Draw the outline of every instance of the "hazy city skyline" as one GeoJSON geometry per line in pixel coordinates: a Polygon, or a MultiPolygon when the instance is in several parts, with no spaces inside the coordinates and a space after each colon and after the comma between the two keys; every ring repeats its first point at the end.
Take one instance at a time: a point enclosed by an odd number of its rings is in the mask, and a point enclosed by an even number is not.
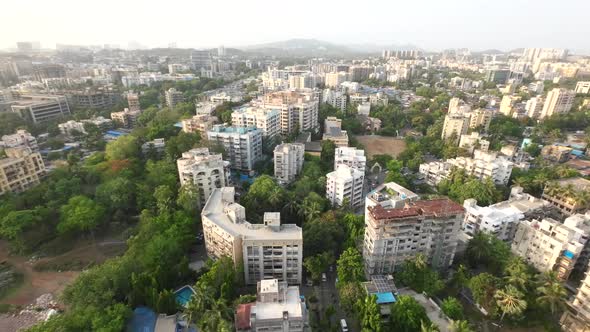
{"type": "Polygon", "coordinates": [[[494,49],[507,50],[523,47],[557,47],[586,52],[590,50],[590,40],[579,37],[590,33],[590,22],[585,17],[590,9],[590,2],[581,0],[567,0],[560,4],[568,11],[557,11],[551,2],[544,0],[535,2],[502,0],[484,1],[455,0],[451,1],[394,2],[372,1],[342,3],[302,0],[285,5],[266,0],[253,3],[240,1],[186,2],[175,0],[154,4],[134,0],[124,1],[105,0],[96,6],[88,7],[77,2],[66,0],[46,1],[28,0],[5,3],[0,17],[0,30],[4,31],[0,44],[0,48],[15,48],[17,41],[40,41],[42,48],[54,48],[56,43],[87,45],[115,44],[127,49],[129,42],[137,42],[148,47],[167,47],[171,42],[182,48],[216,47],[221,44],[231,47],[236,47],[296,38],[311,38],[338,44],[410,44],[429,50],[464,47],[476,50],[494,49]]]}

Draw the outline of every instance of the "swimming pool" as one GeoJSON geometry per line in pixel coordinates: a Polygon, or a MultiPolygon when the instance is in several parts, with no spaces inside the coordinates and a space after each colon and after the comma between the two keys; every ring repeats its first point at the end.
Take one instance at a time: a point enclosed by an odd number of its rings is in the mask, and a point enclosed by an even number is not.
{"type": "Polygon", "coordinates": [[[175,291],[175,295],[177,303],[179,303],[181,306],[186,307],[192,296],[195,292],[193,288],[188,285],[186,285],[182,287],[175,291]]]}

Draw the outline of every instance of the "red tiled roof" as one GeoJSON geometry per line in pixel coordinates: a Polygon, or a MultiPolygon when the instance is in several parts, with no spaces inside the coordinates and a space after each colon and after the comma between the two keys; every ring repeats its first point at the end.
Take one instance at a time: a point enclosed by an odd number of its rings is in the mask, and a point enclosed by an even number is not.
{"type": "Polygon", "coordinates": [[[236,310],[236,329],[239,330],[249,330],[251,327],[250,323],[250,319],[251,307],[256,303],[250,303],[246,304],[239,304],[236,310]]]}
{"type": "Polygon", "coordinates": [[[369,211],[375,219],[398,219],[410,217],[425,216],[439,216],[462,213],[464,211],[464,207],[446,198],[440,198],[442,199],[422,200],[410,203],[402,208],[390,208],[386,209],[379,205],[369,208],[369,211]]]}

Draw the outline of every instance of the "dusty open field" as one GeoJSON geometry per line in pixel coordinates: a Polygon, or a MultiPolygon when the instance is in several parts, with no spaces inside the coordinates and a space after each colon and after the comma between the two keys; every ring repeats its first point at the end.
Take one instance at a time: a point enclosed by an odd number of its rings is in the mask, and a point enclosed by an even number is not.
{"type": "Polygon", "coordinates": [[[356,139],[365,147],[365,151],[368,158],[372,158],[373,155],[380,154],[387,154],[391,155],[395,157],[400,153],[405,150],[406,146],[404,139],[398,139],[393,137],[389,137],[376,135],[367,135],[365,136],[356,136],[356,139]]]}

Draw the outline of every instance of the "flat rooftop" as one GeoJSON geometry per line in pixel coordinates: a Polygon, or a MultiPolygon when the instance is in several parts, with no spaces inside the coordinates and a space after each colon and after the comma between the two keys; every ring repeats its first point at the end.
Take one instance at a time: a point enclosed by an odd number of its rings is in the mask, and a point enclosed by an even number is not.
{"type": "Polygon", "coordinates": [[[202,211],[202,216],[207,218],[233,236],[241,236],[244,241],[249,240],[302,240],[302,229],[298,226],[294,224],[283,224],[277,227],[266,226],[262,224],[252,224],[246,221],[235,223],[229,217],[226,213],[230,209],[242,207],[233,201],[233,197],[234,189],[231,187],[215,188],[207,201],[202,211]],[[223,196],[231,196],[231,201],[225,200],[223,196]]]}
{"type": "Polygon", "coordinates": [[[368,208],[370,214],[376,219],[401,219],[410,217],[427,216],[434,216],[432,217],[451,215],[465,212],[463,206],[456,203],[447,198],[443,198],[439,199],[418,201],[407,204],[404,208],[385,208],[380,205],[368,208]]]}
{"type": "Polygon", "coordinates": [[[274,302],[270,303],[260,302],[256,302],[256,305],[251,308],[251,313],[256,314],[256,320],[268,320],[283,319],[283,312],[288,312],[289,317],[298,318],[302,318],[303,316],[302,304],[298,287],[296,286],[291,286],[286,289],[285,302],[274,302]]]}

